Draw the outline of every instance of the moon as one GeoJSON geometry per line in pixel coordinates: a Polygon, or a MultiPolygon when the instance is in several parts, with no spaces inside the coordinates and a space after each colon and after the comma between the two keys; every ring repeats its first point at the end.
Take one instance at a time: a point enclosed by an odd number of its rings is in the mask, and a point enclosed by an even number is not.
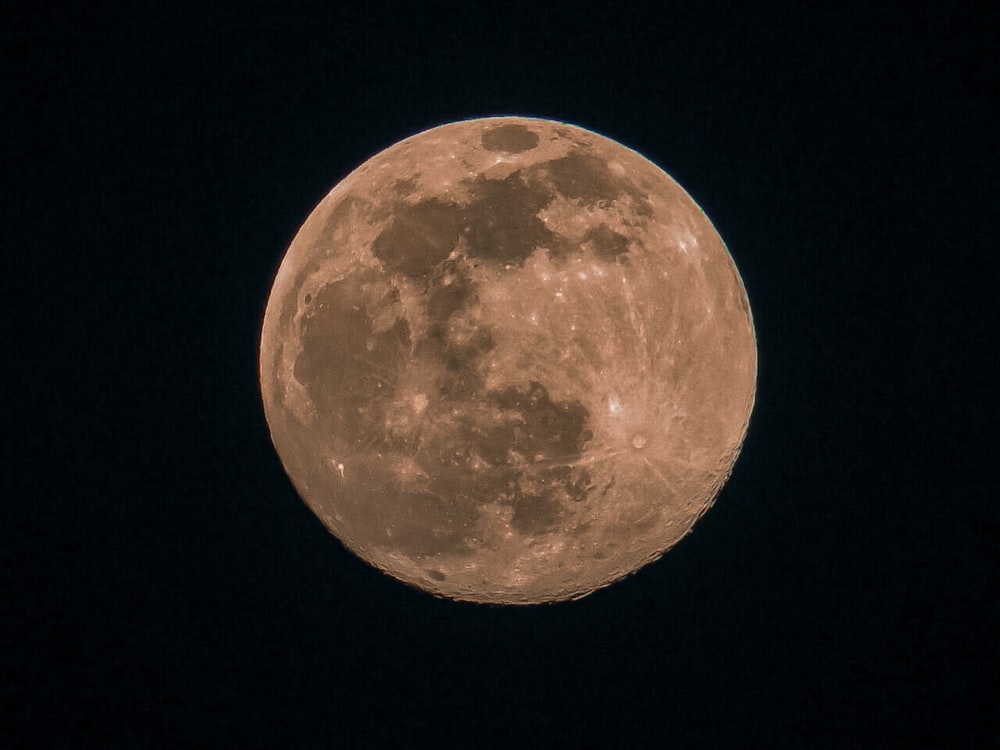
{"type": "Polygon", "coordinates": [[[308,216],[278,268],[264,313],[259,352],[259,377],[265,415],[277,453],[299,494],[331,533],[358,556],[396,579],[438,596],[483,603],[532,604],[581,598],[655,561],[687,534],[718,496],[740,452],[754,402],[757,365],[755,334],[746,292],[730,254],[706,215],[677,183],[646,158],[609,138],[569,124],[523,116],[452,122],[412,136],[375,155],[342,180],[308,216]]]}

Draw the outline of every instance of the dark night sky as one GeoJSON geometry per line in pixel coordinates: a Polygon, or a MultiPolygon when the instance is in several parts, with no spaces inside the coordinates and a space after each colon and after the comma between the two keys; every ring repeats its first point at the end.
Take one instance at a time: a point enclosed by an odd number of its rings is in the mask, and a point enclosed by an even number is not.
{"type": "Polygon", "coordinates": [[[287,3],[272,11],[201,2],[194,10],[25,3],[0,28],[4,177],[13,178],[3,201],[7,432],[1,486],[3,747],[451,747],[1000,747],[1000,518],[993,475],[997,216],[994,119],[988,107],[998,88],[997,17],[950,4],[901,4],[898,11],[758,3],[756,11],[690,2],[659,12],[504,4],[375,13],[328,3],[322,11],[287,3]],[[757,405],[742,457],[715,507],[677,548],[630,579],[576,603],[525,609],[488,608],[436,600],[377,573],[342,548],[300,502],[271,447],[256,387],[256,337],[272,274],[301,221],[334,183],[369,156],[405,136],[452,119],[503,112],[564,119],[608,135],[647,155],[677,179],[712,217],[743,274],[756,320],[760,361],[757,405]]]}

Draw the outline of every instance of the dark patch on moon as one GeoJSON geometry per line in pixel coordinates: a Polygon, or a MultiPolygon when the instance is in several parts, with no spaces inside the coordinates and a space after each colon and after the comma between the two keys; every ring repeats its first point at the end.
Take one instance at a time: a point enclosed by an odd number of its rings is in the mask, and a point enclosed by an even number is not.
{"type": "Polygon", "coordinates": [[[401,196],[406,196],[410,195],[416,191],[417,186],[420,173],[418,172],[403,178],[398,179],[393,182],[392,189],[395,193],[401,196]]]}
{"type": "Polygon", "coordinates": [[[392,386],[385,378],[385,372],[398,372],[407,361],[410,338],[409,327],[405,321],[398,319],[387,331],[375,332],[371,316],[359,305],[361,280],[356,276],[326,285],[316,295],[315,303],[304,319],[301,338],[302,350],[295,361],[294,376],[307,390],[311,399],[326,421],[328,429],[349,440],[356,440],[371,432],[374,426],[366,418],[366,407],[391,394],[392,386]]]}
{"type": "MultiPolygon", "coordinates": [[[[337,238],[345,223],[348,223],[351,211],[366,209],[369,205],[357,196],[347,195],[336,201],[325,216],[317,216],[318,209],[308,218],[303,228],[309,227],[309,231],[304,233],[303,237],[305,261],[296,269],[293,285],[294,289],[301,289],[308,278],[319,269],[321,259],[329,253],[329,245],[332,238],[337,238]],[[313,227],[314,216],[316,223],[322,222],[322,227],[317,232],[313,227]]],[[[297,312],[297,295],[291,295],[285,299],[280,311],[280,324],[286,327],[297,312]]]]}
{"type": "Polygon", "coordinates": [[[461,431],[462,443],[491,466],[479,478],[483,488],[505,488],[495,499],[513,507],[512,527],[521,533],[531,535],[543,533],[558,522],[564,512],[564,501],[584,499],[589,477],[569,467],[580,459],[588,413],[580,402],[553,401],[544,386],[533,382],[527,390],[511,386],[488,394],[489,400],[506,417],[501,421],[467,422],[461,431]]]}
{"type": "Polygon", "coordinates": [[[436,265],[448,257],[457,243],[461,227],[461,212],[458,207],[432,198],[413,205],[399,205],[395,211],[391,223],[374,240],[372,250],[391,272],[399,272],[411,277],[421,277],[436,265]]]}
{"type": "Polygon", "coordinates": [[[648,218],[652,216],[653,210],[648,198],[627,178],[615,175],[604,160],[589,153],[578,150],[564,156],[533,167],[531,171],[542,170],[548,173],[548,178],[559,193],[568,198],[582,201],[583,205],[592,206],[620,199],[624,194],[632,198],[633,208],[639,217],[648,218]]]}
{"type": "Polygon", "coordinates": [[[461,553],[466,548],[464,527],[471,525],[478,518],[479,510],[472,503],[456,501],[431,491],[421,492],[395,492],[388,488],[384,492],[371,494],[371,517],[385,524],[385,536],[390,546],[395,550],[416,558],[433,555],[461,553]]]}
{"type": "Polygon", "coordinates": [[[443,326],[452,315],[462,309],[473,293],[474,284],[456,262],[446,260],[434,268],[428,276],[426,310],[434,326],[443,326]]]}
{"type": "Polygon", "coordinates": [[[627,253],[629,249],[629,241],[625,236],[612,230],[605,224],[601,224],[588,230],[583,239],[584,243],[591,243],[595,254],[601,259],[609,262],[616,261],[627,253]]]}
{"type": "MultiPolygon", "coordinates": [[[[587,409],[579,402],[551,401],[546,387],[533,381],[526,392],[514,387],[510,387],[490,393],[490,398],[500,409],[517,412],[520,418],[515,422],[506,424],[496,429],[490,436],[492,445],[513,450],[532,460],[540,455],[548,459],[577,460],[583,447],[583,433],[588,415],[587,409]]],[[[487,446],[487,450],[497,452],[495,448],[487,446]]]]}
{"type": "MultiPolygon", "coordinates": [[[[413,205],[398,202],[389,225],[376,237],[371,250],[390,272],[398,272],[414,278],[423,278],[449,257],[462,236],[466,239],[468,256],[504,263],[520,264],[541,246],[560,256],[577,251],[547,227],[537,214],[551,203],[556,194],[591,205],[614,201],[626,192],[631,194],[640,214],[650,207],[630,184],[615,177],[602,159],[583,152],[574,153],[530,168],[528,181],[519,170],[502,179],[477,178],[468,185],[472,197],[468,204],[460,206],[429,197],[413,205]]],[[[604,260],[617,260],[628,251],[628,239],[603,224],[591,229],[583,239],[593,243],[596,254],[604,260]]]]}
{"type": "Polygon", "coordinates": [[[528,185],[522,178],[520,172],[515,172],[502,180],[487,179],[481,176],[473,182],[471,188],[474,199],[465,209],[465,235],[468,241],[470,256],[507,263],[521,263],[539,247],[550,247],[555,244],[553,235],[537,215],[552,199],[550,192],[540,185],[528,185]]]}
{"type": "Polygon", "coordinates": [[[469,555],[472,551],[468,538],[480,515],[480,508],[469,496],[446,481],[433,481],[423,487],[404,486],[395,470],[395,464],[389,459],[392,455],[379,452],[357,454],[350,460],[339,496],[338,509],[351,536],[372,545],[417,559],[441,555],[469,555]]]}
{"type": "Polygon", "coordinates": [[[437,581],[444,581],[447,577],[444,573],[439,570],[433,569],[427,569],[426,574],[431,578],[437,581]]]}
{"type": "Polygon", "coordinates": [[[614,179],[606,163],[598,157],[578,152],[574,152],[562,157],[551,161],[541,166],[548,171],[550,180],[561,194],[571,199],[582,199],[586,205],[593,205],[602,200],[613,201],[622,193],[622,185],[614,179]]]}
{"type": "Polygon", "coordinates": [[[552,498],[541,495],[524,495],[520,494],[514,499],[511,525],[515,530],[524,535],[537,535],[543,533],[555,525],[562,516],[561,504],[552,498]]]}
{"type": "Polygon", "coordinates": [[[539,139],[538,135],[521,124],[507,124],[485,130],[482,135],[481,142],[484,148],[492,152],[518,153],[533,149],[538,145],[539,139]]]}

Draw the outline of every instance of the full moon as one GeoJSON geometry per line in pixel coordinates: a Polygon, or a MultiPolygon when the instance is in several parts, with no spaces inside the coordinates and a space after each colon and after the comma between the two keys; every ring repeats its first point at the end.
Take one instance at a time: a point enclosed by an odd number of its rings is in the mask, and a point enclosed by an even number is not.
{"type": "Polygon", "coordinates": [[[308,216],[277,270],[262,323],[259,371],[264,412],[277,453],[304,502],[345,546],[384,573],[438,596],[485,603],[530,604],[579,598],[626,576],[661,556],[687,534],[714,501],[740,453],[754,401],[757,360],[754,330],[744,286],[728,250],[702,210],[674,180],[643,156],[608,138],[562,122],[505,116],[450,123],[407,138],[371,158],[342,180],[308,216]]]}

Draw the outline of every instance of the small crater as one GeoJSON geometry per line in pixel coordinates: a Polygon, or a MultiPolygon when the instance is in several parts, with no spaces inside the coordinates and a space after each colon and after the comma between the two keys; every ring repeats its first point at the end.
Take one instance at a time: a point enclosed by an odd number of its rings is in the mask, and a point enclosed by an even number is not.
{"type": "Polygon", "coordinates": [[[447,576],[439,570],[433,569],[428,569],[424,572],[431,578],[437,581],[442,581],[446,580],[447,576]]]}
{"type": "Polygon", "coordinates": [[[500,151],[510,153],[518,153],[533,149],[538,145],[539,139],[538,135],[521,124],[507,124],[484,131],[482,135],[482,144],[485,149],[493,152],[500,151]]]}
{"type": "Polygon", "coordinates": [[[308,293],[304,295],[304,302],[307,306],[311,303],[312,299],[312,295],[308,293]]]}

